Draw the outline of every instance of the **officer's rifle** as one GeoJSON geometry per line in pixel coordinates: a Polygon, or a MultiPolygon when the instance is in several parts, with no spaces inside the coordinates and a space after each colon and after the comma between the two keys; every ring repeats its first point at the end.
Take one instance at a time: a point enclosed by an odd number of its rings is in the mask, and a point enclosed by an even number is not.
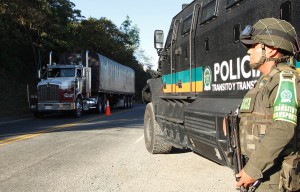
{"type": "MultiPolygon", "coordinates": [[[[246,163],[245,164],[245,159],[243,155],[241,153],[240,139],[239,132],[239,120],[238,116],[239,112],[239,106],[236,111],[233,113],[231,112],[227,114],[226,119],[226,130],[228,149],[228,154],[226,155],[232,159],[234,168],[235,175],[239,173],[243,168],[246,163]]],[[[261,181],[257,180],[250,188],[251,189],[246,189],[242,186],[240,187],[240,191],[243,192],[254,192],[259,185],[261,181]]],[[[237,182],[240,178],[236,178],[237,182]]]]}

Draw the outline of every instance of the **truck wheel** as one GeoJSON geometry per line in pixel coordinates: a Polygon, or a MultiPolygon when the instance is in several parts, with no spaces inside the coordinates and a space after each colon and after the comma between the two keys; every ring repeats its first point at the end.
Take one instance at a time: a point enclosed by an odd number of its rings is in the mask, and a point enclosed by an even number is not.
{"type": "Polygon", "coordinates": [[[107,99],[107,98],[104,94],[103,101],[103,112],[106,113],[107,99]]]}
{"type": "Polygon", "coordinates": [[[129,97],[128,100],[128,104],[129,108],[132,108],[132,104],[133,106],[132,101],[132,97],[129,97]]]}
{"type": "Polygon", "coordinates": [[[126,109],[130,108],[129,107],[129,99],[126,95],[126,109]]]}
{"type": "Polygon", "coordinates": [[[75,104],[75,110],[73,112],[73,116],[77,118],[81,117],[83,109],[82,102],[83,101],[79,98],[77,98],[75,104]]]}
{"type": "Polygon", "coordinates": [[[100,114],[104,112],[104,105],[102,99],[99,97],[98,99],[96,111],[99,115],[100,114]]]}
{"type": "Polygon", "coordinates": [[[167,143],[163,138],[164,136],[158,124],[155,119],[153,110],[153,106],[152,103],[148,103],[146,107],[145,113],[144,116],[144,132],[145,144],[148,151],[153,154],[170,153],[172,146],[167,143]]]}
{"type": "Polygon", "coordinates": [[[123,108],[126,109],[128,108],[128,99],[125,95],[123,98],[124,101],[123,108]]]}

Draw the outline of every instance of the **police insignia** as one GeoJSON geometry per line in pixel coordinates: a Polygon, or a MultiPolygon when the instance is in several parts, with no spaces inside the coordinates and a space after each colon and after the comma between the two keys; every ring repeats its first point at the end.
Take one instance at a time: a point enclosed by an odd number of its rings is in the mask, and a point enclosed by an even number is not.
{"type": "Polygon", "coordinates": [[[207,66],[207,68],[206,66],[203,74],[204,78],[204,89],[205,91],[209,91],[211,90],[212,78],[212,72],[209,66],[207,66]]]}
{"type": "Polygon", "coordinates": [[[280,95],[281,99],[281,102],[291,102],[292,96],[293,96],[290,90],[285,90],[283,91],[282,91],[280,95]]]}
{"type": "Polygon", "coordinates": [[[294,124],[297,124],[297,110],[298,106],[297,99],[297,93],[295,87],[295,76],[290,74],[290,72],[288,76],[285,76],[286,72],[284,71],[280,73],[280,81],[279,86],[276,97],[274,103],[274,107],[273,120],[279,120],[286,121],[290,122],[294,124]]]}

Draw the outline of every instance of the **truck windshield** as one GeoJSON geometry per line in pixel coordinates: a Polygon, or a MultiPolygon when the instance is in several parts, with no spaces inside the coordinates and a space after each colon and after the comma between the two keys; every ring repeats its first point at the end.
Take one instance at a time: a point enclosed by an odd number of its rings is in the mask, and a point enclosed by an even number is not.
{"type": "Polygon", "coordinates": [[[48,69],[48,78],[63,77],[74,77],[75,75],[75,69],[73,68],[51,68],[53,69],[48,69]]]}

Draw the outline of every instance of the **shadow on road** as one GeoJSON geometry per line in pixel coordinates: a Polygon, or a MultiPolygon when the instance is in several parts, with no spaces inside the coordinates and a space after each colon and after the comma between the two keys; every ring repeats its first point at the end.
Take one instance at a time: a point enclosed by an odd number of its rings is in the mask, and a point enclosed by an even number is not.
{"type": "Polygon", "coordinates": [[[170,153],[173,154],[179,154],[192,152],[192,150],[188,149],[182,149],[173,147],[170,153]]]}

